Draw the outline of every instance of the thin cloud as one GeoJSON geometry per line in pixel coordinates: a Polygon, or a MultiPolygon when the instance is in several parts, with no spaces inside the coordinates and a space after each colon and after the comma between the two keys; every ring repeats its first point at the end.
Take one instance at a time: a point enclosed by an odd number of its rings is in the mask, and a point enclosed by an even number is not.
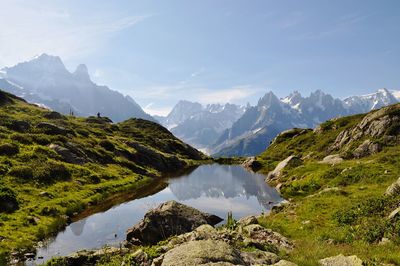
{"type": "Polygon", "coordinates": [[[1,5],[6,8],[0,9],[0,66],[6,66],[14,64],[25,59],[44,52],[61,56],[63,59],[79,58],[95,52],[103,46],[115,33],[134,26],[152,15],[100,18],[88,16],[84,18],[77,18],[70,14],[68,10],[57,7],[49,7],[43,8],[40,3],[32,2],[28,4],[24,1],[7,1],[1,5]]]}
{"type": "Polygon", "coordinates": [[[333,26],[330,27],[324,30],[318,32],[308,33],[301,36],[300,39],[320,39],[333,36],[337,34],[345,32],[350,30],[351,27],[362,22],[369,17],[365,15],[351,14],[347,14],[337,19],[333,26]]]}

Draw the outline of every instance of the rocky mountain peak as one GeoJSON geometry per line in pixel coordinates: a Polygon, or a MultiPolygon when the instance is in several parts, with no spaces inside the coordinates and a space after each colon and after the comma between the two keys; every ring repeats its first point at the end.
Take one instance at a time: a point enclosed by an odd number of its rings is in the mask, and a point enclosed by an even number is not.
{"type": "Polygon", "coordinates": [[[288,96],[282,99],[282,102],[286,103],[292,106],[294,106],[299,103],[304,99],[301,94],[297,91],[294,91],[288,96]]]}
{"type": "Polygon", "coordinates": [[[85,79],[90,80],[90,79],[87,66],[85,64],[81,64],[79,65],[78,65],[74,73],[73,74],[77,77],[81,79],[85,79]]]}
{"type": "Polygon", "coordinates": [[[270,106],[278,104],[278,106],[281,102],[280,101],[275,94],[271,91],[269,91],[259,100],[257,105],[260,107],[270,107],[270,106]]]}

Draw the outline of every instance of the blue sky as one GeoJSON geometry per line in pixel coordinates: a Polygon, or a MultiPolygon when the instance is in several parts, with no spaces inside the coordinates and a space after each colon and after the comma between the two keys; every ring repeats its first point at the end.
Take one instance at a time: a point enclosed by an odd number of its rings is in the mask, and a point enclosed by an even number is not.
{"type": "Polygon", "coordinates": [[[304,1],[195,0],[167,1],[41,1],[0,0],[0,66],[9,66],[44,52],[60,56],[72,72],[79,63],[87,64],[93,80],[132,97],[150,113],[166,113],[180,98],[209,104],[215,102],[254,103],[270,89],[281,98],[295,89],[306,95],[317,89],[321,89],[337,97],[368,93],[380,88],[400,89],[400,1],[394,0],[373,1],[363,0],[330,1],[326,0],[304,1]]]}

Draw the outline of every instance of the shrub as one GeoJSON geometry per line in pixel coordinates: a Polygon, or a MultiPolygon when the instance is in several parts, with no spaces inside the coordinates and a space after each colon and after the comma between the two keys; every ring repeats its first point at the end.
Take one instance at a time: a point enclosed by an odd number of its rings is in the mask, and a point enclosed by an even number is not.
{"type": "Polygon", "coordinates": [[[23,144],[31,144],[33,140],[32,139],[30,135],[24,134],[15,133],[11,135],[10,138],[15,141],[23,144]]]}
{"type": "Polygon", "coordinates": [[[19,146],[15,144],[10,143],[0,144],[0,155],[5,155],[10,156],[15,155],[19,153],[19,146]]]}
{"type": "Polygon", "coordinates": [[[17,210],[19,207],[15,192],[9,188],[4,186],[0,184],[0,212],[11,212],[17,210]]]}
{"type": "Polygon", "coordinates": [[[9,172],[9,176],[10,175],[14,177],[21,178],[26,180],[30,180],[33,179],[33,171],[31,167],[27,166],[13,166],[9,172]]]}
{"type": "Polygon", "coordinates": [[[107,140],[101,140],[99,143],[99,145],[108,151],[113,151],[115,150],[115,146],[114,145],[111,141],[107,140]]]}
{"type": "Polygon", "coordinates": [[[32,163],[28,166],[15,166],[10,170],[9,175],[26,180],[35,180],[41,183],[52,183],[55,181],[64,181],[70,179],[71,175],[70,171],[64,164],[53,162],[46,161],[46,162],[37,161],[32,163]]]}
{"type": "Polygon", "coordinates": [[[71,178],[71,174],[67,167],[63,164],[54,162],[47,162],[43,163],[37,163],[37,167],[34,167],[34,179],[40,182],[47,183],[52,183],[55,181],[63,181],[67,180],[71,178]]]}

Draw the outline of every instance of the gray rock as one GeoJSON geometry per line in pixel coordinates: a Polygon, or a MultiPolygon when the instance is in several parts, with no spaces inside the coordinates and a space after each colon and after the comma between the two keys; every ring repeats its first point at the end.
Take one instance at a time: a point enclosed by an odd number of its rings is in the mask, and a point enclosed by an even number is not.
{"type": "Polygon", "coordinates": [[[74,133],[73,131],[60,126],[55,125],[51,123],[43,122],[41,122],[36,125],[36,128],[40,129],[45,133],[51,135],[65,135],[70,134],[74,135],[74,133]]]}
{"type": "Polygon", "coordinates": [[[343,161],[343,157],[342,159],[339,154],[332,154],[334,155],[329,155],[325,157],[324,157],[322,161],[319,162],[321,163],[328,164],[332,164],[332,165],[340,163],[343,161]]]}
{"type": "Polygon", "coordinates": [[[127,241],[136,244],[154,244],[171,236],[181,234],[192,231],[199,226],[205,224],[215,225],[222,221],[220,217],[202,212],[198,210],[175,201],[168,201],[151,210],[146,213],[144,218],[137,224],[128,230],[127,235],[127,241]]]}
{"type": "Polygon", "coordinates": [[[81,165],[87,162],[87,161],[85,158],[81,157],[67,148],[61,146],[57,144],[51,144],[50,143],[49,148],[53,150],[59,155],[62,157],[63,161],[74,164],[78,164],[81,165]]]}
{"type": "Polygon", "coordinates": [[[388,187],[385,193],[385,195],[391,196],[395,196],[400,194],[400,176],[397,180],[388,187]]]}
{"type": "Polygon", "coordinates": [[[258,221],[256,216],[252,215],[244,217],[241,218],[237,221],[237,225],[245,227],[246,226],[252,224],[258,224],[258,221]]]}
{"type": "Polygon", "coordinates": [[[241,257],[239,252],[226,243],[222,241],[210,240],[200,240],[198,241],[191,241],[178,246],[167,252],[164,257],[163,261],[161,265],[164,266],[169,266],[184,265],[188,266],[205,265],[245,265],[245,263],[241,257]]]}
{"type": "Polygon", "coordinates": [[[260,162],[255,159],[257,158],[253,157],[248,157],[242,164],[242,166],[247,169],[253,171],[258,171],[262,166],[260,162]]]}
{"type": "Polygon", "coordinates": [[[356,158],[360,158],[371,155],[377,153],[382,150],[382,145],[381,145],[378,143],[374,143],[367,139],[359,146],[354,150],[353,155],[356,158]]]}
{"type": "Polygon", "coordinates": [[[282,170],[284,170],[286,168],[290,168],[299,166],[303,164],[303,161],[298,157],[294,155],[291,155],[277,165],[273,171],[269,172],[266,178],[267,181],[270,180],[276,179],[280,177],[282,170]]]}
{"type": "Polygon", "coordinates": [[[358,257],[354,255],[350,256],[345,256],[341,254],[339,255],[319,260],[319,265],[324,266],[362,266],[363,264],[362,260],[358,258],[358,257]]]}

